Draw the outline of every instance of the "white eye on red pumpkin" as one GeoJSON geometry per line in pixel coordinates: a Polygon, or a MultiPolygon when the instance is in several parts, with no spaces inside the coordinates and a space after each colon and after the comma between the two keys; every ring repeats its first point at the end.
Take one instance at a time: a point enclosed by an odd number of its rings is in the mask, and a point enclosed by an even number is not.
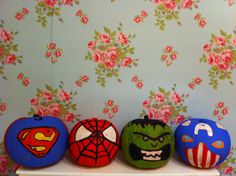
{"type": "Polygon", "coordinates": [[[76,132],[75,139],[77,141],[84,139],[90,136],[91,134],[92,136],[92,132],[87,129],[82,125],[83,126],[80,126],[76,132]]]}
{"type": "Polygon", "coordinates": [[[115,130],[111,125],[110,127],[104,130],[103,132],[103,136],[109,140],[115,143],[117,138],[117,135],[115,130]]]}
{"type": "Polygon", "coordinates": [[[213,141],[212,146],[219,149],[224,148],[224,142],[222,141],[218,141],[220,140],[214,142],[213,141]]]}
{"type": "Polygon", "coordinates": [[[186,135],[183,135],[182,137],[182,141],[185,142],[193,142],[193,140],[190,136],[186,135]]]}

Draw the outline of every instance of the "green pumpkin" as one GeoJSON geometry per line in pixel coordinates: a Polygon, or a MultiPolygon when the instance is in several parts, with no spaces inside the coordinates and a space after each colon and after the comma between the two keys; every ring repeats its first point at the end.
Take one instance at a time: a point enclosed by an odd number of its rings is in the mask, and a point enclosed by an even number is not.
{"type": "Polygon", "coordinates": [[[123,128],[121,136],[121,148],[123,155],[124,159],[130,164],[138,168],[158,168],[164,166],[172,156],[174,152],[174,136],[172,131],[170,127],[166,124],[158,120],[150,119],[146,117],[143,119],[136,119],[130,122],[123,128]]]}

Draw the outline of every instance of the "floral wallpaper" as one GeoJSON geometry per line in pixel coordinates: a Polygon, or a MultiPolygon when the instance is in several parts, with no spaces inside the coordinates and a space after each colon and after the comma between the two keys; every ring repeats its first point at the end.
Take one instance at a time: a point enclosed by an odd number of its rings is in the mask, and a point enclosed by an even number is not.
{"type": "Polygon", "coordinates": [[[14,175],[18,167],[8,156],[3,147],[3,139],[5,130],[14,120],[23,116],[31,116],[35,114],[56,116],[64,121],[69,129],[77,122],[88,117],[97,117],[111,120],[121,130],[124,124],[135,118],[142,118],[147,115],[151,118],[161,120],[169,124],[174,128],[184,119],[194,117],[203,117],[212,119],[224,125],[229,131],[232,141],[231,151],[226,161],[216,168],[223,175],[236,175],[236,133],[234,125],[236,110],[235,96],[236,40],[236,0],[139,0],[135,1],[127,0],[24,0],[18,1],[1,0],[0,5],[0,130],[0,175],[14,175]]]}

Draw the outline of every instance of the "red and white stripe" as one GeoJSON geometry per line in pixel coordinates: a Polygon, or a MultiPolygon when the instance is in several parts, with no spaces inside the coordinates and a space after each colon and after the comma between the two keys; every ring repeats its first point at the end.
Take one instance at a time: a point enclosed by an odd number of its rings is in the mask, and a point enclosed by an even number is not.
{"type": "Polygon", "coordinates": [[[185,149],[185,155],[190,164],[195,167],[201,168],[205,168],[214,167],[216,165],[220,158],[220,156],[209,151],[206,145],[202,143],[199,143],[195,148],[189,149],[185,149]]]}

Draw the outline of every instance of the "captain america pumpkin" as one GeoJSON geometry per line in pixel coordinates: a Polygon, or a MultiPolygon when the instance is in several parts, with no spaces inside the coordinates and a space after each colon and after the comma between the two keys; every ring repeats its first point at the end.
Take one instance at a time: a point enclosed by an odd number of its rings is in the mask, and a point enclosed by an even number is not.
{"type": "Polygon", "coordinates": [[[115,157],[119,149],[120,139],[119,134],[116,128],[112,123],[107,120],[94,118],[83,120],[76,124],[71,131],[69,138],[69,146],[68,148],[70,152],[72,159],[79,165],[90,167],[98,167],[108,165],[115,157]]]}
{"type": "Polygon", "coordinates": [[[212,120],[200,118],[192,118],[182,122],[177,128],[175,132],[176,148],[177,152],[184,162],[194,167],[206,169],[207,168],[211,168],[216,166],[223,162],[227,157],[230,151],[231,146],[231,142],[229,134],[225,128],[221,125],[212,120]]]}
{"type": "Polygon", "coordinates": [[[67,145],[68,139],[68,131],[66,126],[61,120],[56,117],[44,116],[45,117],[35,116],[33,117],[26,117],[20,118],[13,122],[8,128],[5,134],[5,148],[11,159],[16,163],[22,166],[30,168],[36,168],[43,167],[55,164],[62,159],[65,153],[67,145]]]}

